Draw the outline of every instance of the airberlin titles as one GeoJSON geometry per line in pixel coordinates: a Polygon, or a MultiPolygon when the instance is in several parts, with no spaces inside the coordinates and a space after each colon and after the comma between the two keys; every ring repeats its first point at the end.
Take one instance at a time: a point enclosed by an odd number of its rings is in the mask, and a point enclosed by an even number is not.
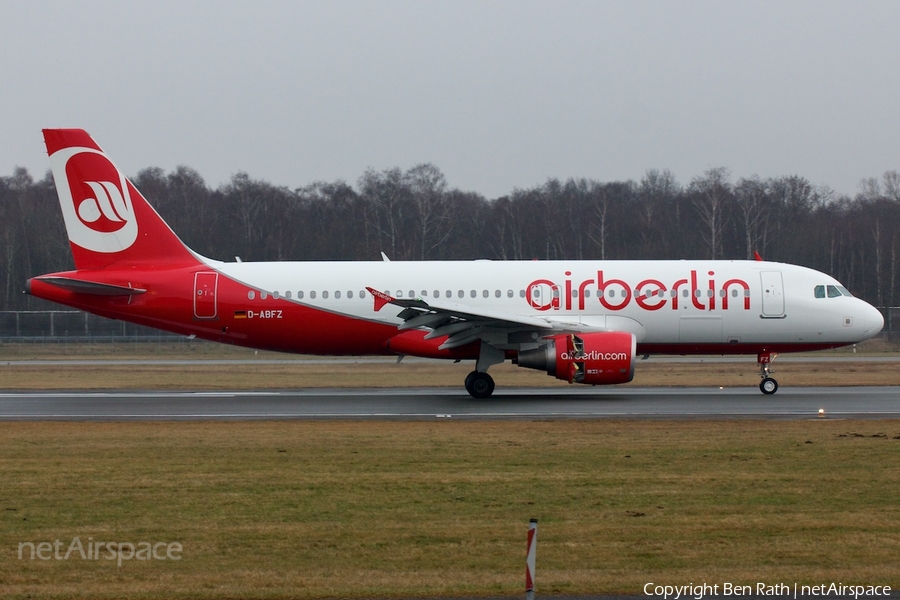
{"type": "Polygon", "coordinates": [[[729,294],[733,301],[742,300],[743,310],[750,310],[750,286],[745,280],[735,278],[726,280],[720,285],[715,281],[715,271],[708,271],[706,281],[698,281],[698,271],[691,270],[688,277],[676,280],[668,286],[660,280],[651,278],[645,279],[633,286],[622,279],[607,278],[603,270],[598,270],[596,279],[586,279],[576,284],[570,279],[572,272],[567,270],[562,285],[549,279],[538,279],[531,282],[526,289],[526,300],[532,308],[541,311],[555,310],[584,311],[589,298],[588,290],[596,290],[596,300],[607,310],[616,311],[624,309],[634,302],[643,310],[653,311],[662,309],[668,304],[673,311],[686,306],[689,299],[694,308],[706,311],[729,310],[729,294]]]}

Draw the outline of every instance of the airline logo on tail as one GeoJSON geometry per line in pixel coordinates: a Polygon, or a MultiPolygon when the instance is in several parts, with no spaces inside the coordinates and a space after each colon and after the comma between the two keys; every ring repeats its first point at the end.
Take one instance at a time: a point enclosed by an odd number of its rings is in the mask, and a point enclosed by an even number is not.
{"type": "Polygon", "coordinates": [[[87,250],[104,253],[114,253],[129,248],[137,238],[138,231],[127,180],[102,151],[84,147],[62,148],[51,156],[50,160],[70,241],[87,250]]]}

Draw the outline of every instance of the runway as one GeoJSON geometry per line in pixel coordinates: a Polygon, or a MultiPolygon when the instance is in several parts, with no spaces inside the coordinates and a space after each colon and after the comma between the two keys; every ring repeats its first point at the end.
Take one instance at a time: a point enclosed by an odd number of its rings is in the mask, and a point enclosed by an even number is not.
{"type": "Polygon", "coordinates": [[[408,419],[594,419],[617,418],[644,419],[817,419],[821,418],[888,419],[900,418],[900,387],[782,388],[776,395],[764,396],[754,387],[729,389],[707,388],[662,388],[632,387],[578,388],[563,386],[559,388],[504,388],[487,400],[475,400],[460,389],[434,388],[360,389],[311,389],[287,391],[231,392],[166,392],[162,391],[52,392],[0,393],[0,420],[117,421],[172,420],[408,419]]]}

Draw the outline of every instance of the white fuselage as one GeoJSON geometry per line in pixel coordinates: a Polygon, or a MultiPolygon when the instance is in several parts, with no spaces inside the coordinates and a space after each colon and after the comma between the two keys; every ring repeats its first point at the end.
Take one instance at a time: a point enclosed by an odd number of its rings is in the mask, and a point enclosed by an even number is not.
{"type": "MultiPolygon", "coordinates": [[[[839,288],[841,284],[828,275],[804,267],[764,261],[549,261],[335,262],[224,263],[208,261],[214,269],[259,291],[247,304],[249,311],[264,293],[320,310],[362,320],[399,324],[397,306],[375,312],[368,286],[398,298],[420,298],[426,302],[447,302],[495,312],[543,318],[581,330],[622,330],[634,333],[639,344],[653,351],[678,352],[677,346],[714,345],[723,347],[766,344],[786,346],[810,347],[851,344],[875,335],[884,324],[880,313],[869,304],[848,295],[816,297],[816,286],[839,288]]],[[[495,340],[501,347],[510,345],[504,340],[495,340]]]]}

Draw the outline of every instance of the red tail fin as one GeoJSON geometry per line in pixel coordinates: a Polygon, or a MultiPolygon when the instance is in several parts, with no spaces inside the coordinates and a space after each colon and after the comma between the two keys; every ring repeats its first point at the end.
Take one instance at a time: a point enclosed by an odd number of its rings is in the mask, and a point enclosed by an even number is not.
{"type": "Polygon", "coordinates": [[[185,246],[145,199],[83,129],[44,129],[43,133],[75,263],[76,269],[100,269],[113,264],[172,264],[197,262],[195,255],[185,246]]]}

